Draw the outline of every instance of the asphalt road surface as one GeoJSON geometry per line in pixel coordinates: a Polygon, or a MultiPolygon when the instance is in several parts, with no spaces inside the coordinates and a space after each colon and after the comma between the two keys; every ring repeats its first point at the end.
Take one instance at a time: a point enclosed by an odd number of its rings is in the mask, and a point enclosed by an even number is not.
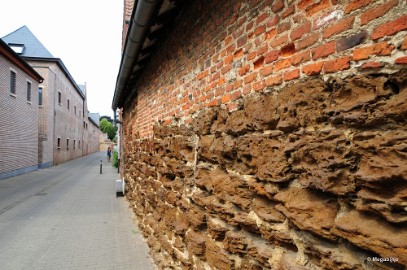
{"type": "Polygon", "coordinates": [[[116,198],[115,187],[115,181],[118,177],[117,171],[106,161],[105,153],[99,152],[64,164],[7,179],[0,180],[0,269],[112,269],[156,269],[148,254],[147,247],[135,224],[134,217],[126,201],[123,197],[116,198]],[[103,159],[103,173],[100,175],[100,163],[103,159]]]}

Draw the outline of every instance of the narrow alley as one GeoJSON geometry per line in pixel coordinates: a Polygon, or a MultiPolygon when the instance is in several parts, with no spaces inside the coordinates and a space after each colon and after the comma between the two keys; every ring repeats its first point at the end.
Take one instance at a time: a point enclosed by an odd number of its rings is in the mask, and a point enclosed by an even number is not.
{"type": "Polygon", "coordinates": [[[123,197],[116,198],[114,181],[118,176],[117,171],[105,159],[104,153],[100,152],[50,168],[41,170],[0,181],[0,269],[156,269],[147,252],[147,246],[139,232],[127,203],[123,197]],[[101,159],[103,163],[103,174],[100,174],[100,163],[101,159]]]}

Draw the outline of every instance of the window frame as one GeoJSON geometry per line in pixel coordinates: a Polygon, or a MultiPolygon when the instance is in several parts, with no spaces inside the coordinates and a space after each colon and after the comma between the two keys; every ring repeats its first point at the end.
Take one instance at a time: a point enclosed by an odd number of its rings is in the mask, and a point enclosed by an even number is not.
{"type": "Polygon", "coordinates": [[[44,88],[43,86],[39,86],[38,89],[38,106],[41,106],[42,108],[43,104],[43,94],[44,88]]]}
{"type": "Polygon", "coordinates": [[[10,78],[9,85],[10,95],[14,96],[15,98],[17,95],[17,73],[14,69],[10,69],[10,75],[9,80],[10,78]]]}
{"type": "Polygon", "coordinates": [[[27,79],[26,85],[27,99],[27,103],[31,104],[32,100],[32,82],[28,80],[27,79]]]}

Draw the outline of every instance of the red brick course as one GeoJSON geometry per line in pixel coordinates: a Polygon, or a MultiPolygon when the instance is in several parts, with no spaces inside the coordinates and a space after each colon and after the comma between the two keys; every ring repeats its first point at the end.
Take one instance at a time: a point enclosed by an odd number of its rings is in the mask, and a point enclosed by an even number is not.
{"type": "MultiPolygon", "coordinates": [[[[339,72],[352,74],[353,70],[377,71],[390,65],[401,65],[403,59],[401,55],[391,61],[385,59],[407,48],[406,35],[396,46],[396,41],[383,37],[393,37],[407,28],[405,15],[394,16],[389,14],[405,7],[403,1],[393,0],[383,3],[371,0],[351,1],[342,1],[322,0],[318,1],[300,0],[292,2],[282,1],[257,1],[246,3],[229,0],[216,6],[216,10],[229,11],[217,14],[211,9],[209,4],[198,4],[204,6],[200,18],[204,21],[197,25],[193,23],[182,25],[171,36],[165,51],[153,58],[154,66],[158,66],[160,76],[164,76],[160,82],[151,74],[151,78],[139,80],[140,85],[149,80],[150,85],[159,84],[158,91],[140,91],[139,99],[147,98],[156,102],[159,106],[138,106],[139,116],[144,120],[138,120],[136,126],[142,124],[151,126],[149,121],[164,120],[174,116],[178,119],[189,119],[196,109],[223,104],[233,109],[239,100],[231,97],[238,89],[242,96],[254,92],[282,86],[287,82],[317,75],[326,76],[339,72]],[[171,64],[164,59],[171,59],[171,55],[177,55],[177,67],[186,67],[182,71],[171,64]],[[175,37],[187,41],[184,45],[175,41],[175,37]],[[174,78],[165,78],[167,73],[177,74],[174,78]],[[192,42],[198,46],[191,47],[187,42],[192,42]],[[199,101],[199,106],[192,105],[199,101]],[[191,94],[192,100],[186,98],[191,94]]],[[[144,125],[140,135],[149,136],[152,132],[144,125]]]]}

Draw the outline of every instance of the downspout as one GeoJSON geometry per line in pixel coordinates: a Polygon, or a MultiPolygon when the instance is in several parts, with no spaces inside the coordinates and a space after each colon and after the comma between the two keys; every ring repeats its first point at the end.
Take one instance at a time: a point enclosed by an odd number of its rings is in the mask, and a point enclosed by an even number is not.
{"type": "MultiPolygon", "coordinates": [[[[55,145],[56,133],[56,104],[55,106],[57,91],[57,77],[56,72],[54,72],[50,67],[50,71],[54,74],[54,80],[53,99],[53,132],[52,149],[53,155],[52,159],[53,163],[53,166],[57,165],[56,162],[57,145],[55,145]]],[[[49,88],[49,86],[47,87],[49,88]]],[[[49,91],[49,89],[47,90],[49,91]]]]}
{"type": "Polygon", "coordinates": [[[119,74],[118,75],[116,85],[115,94],[113,98],[112,108],[115,113],[122,95],[126,87],[127,83],[139,54],[145,40],[147,33],[152,22],[153,16],[162,0],[139,0],[135,10],[133,10],[133,15],[130,24],[126,40],[125,48],[123,52],[122,57],[119,74]]]}

